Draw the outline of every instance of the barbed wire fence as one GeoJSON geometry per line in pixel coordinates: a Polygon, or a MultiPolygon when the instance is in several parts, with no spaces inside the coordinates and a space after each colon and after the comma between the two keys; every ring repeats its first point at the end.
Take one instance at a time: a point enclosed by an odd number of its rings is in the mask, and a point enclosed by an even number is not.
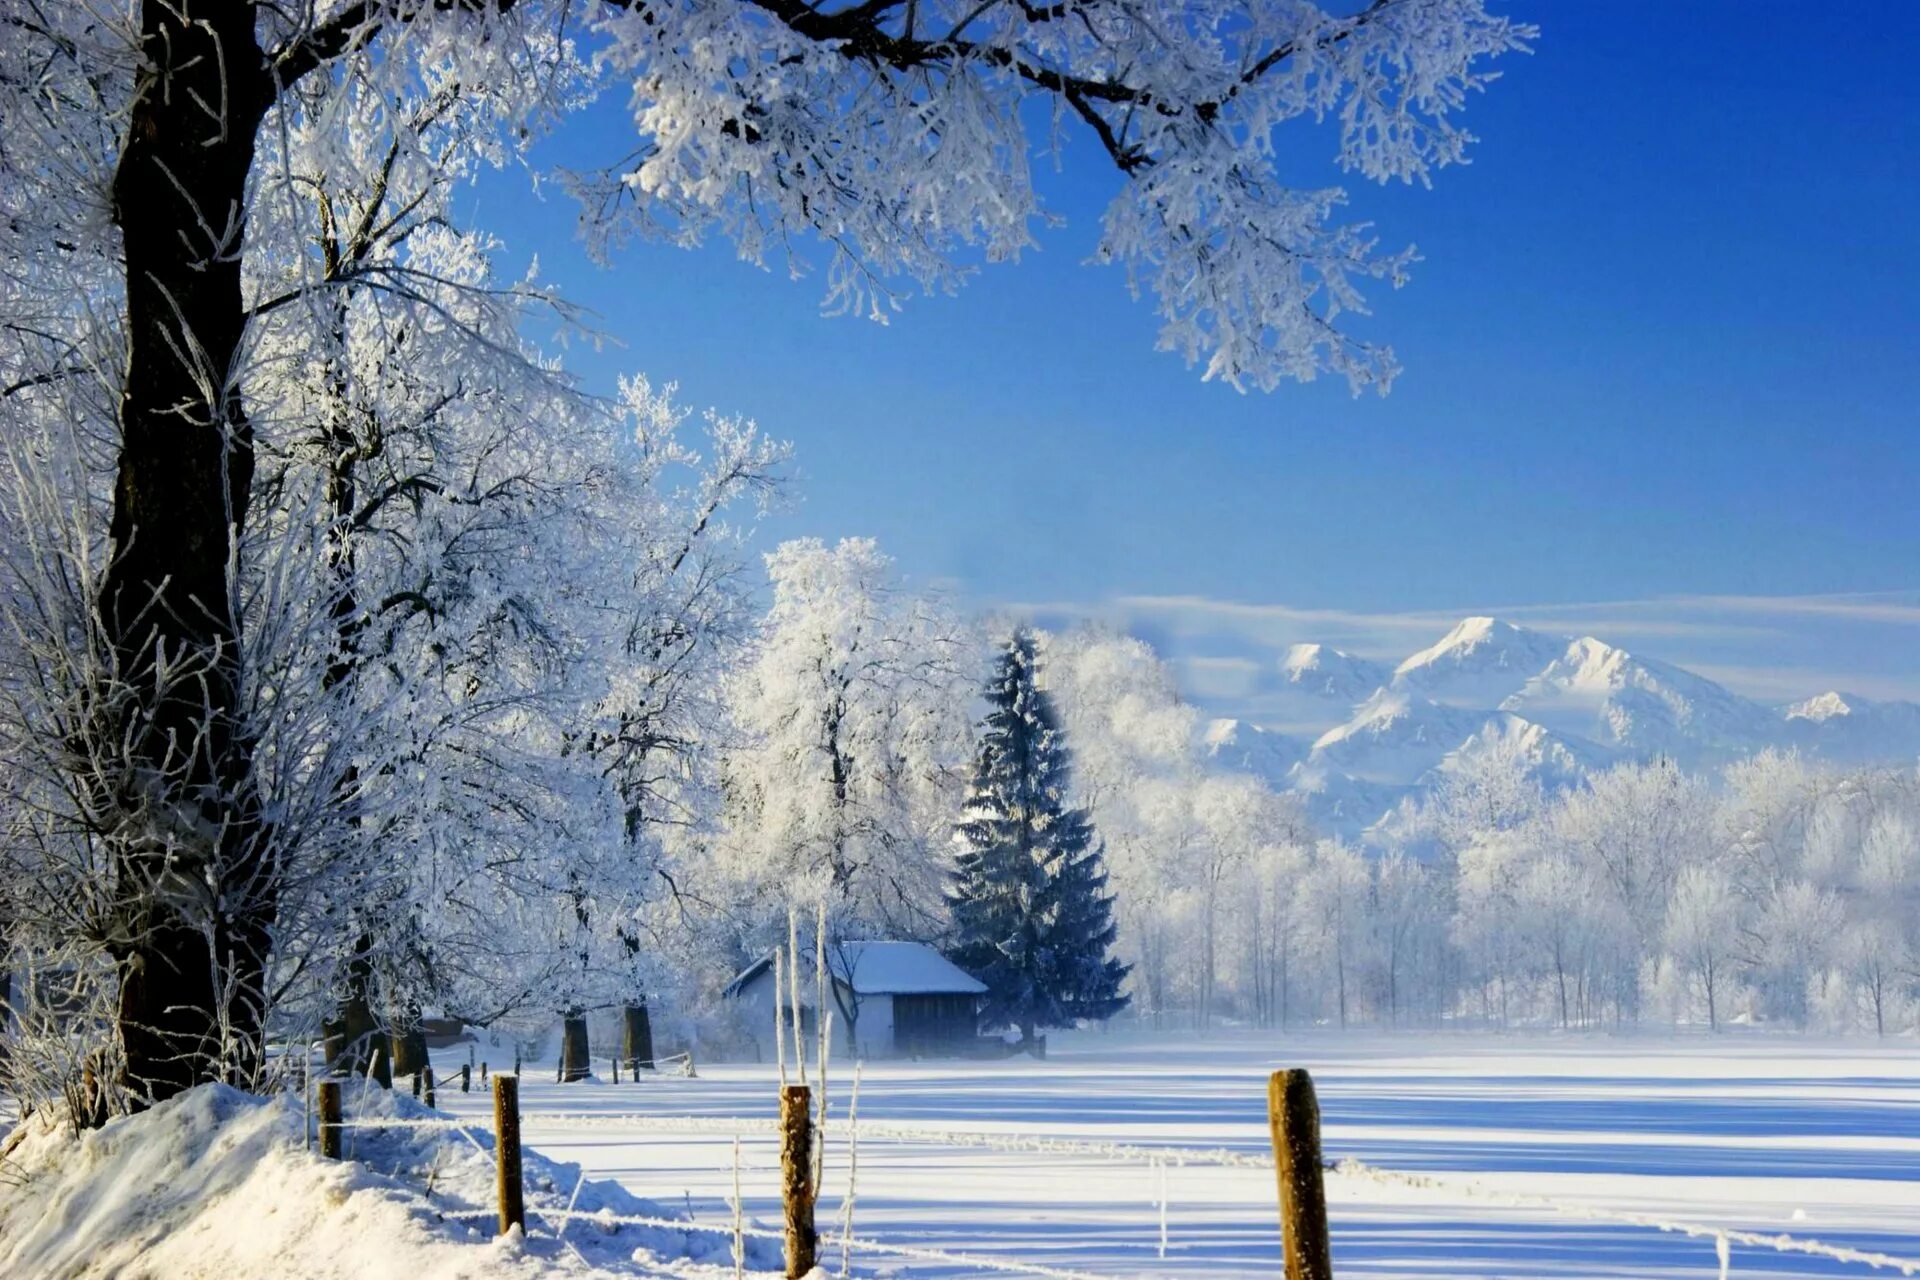
{"type": "MultiPolygon", "coordinates": [[[[575,1211],[584,1172],[564,1210],[534,1209],[567,1248],[566,1227],[575,1219],[731,1236],[736,1277],[744,1276],[744,1239],[780,1239],[789,1280],[814,1272],[820,1243],[815,1214],[829,1144],[838,1140],[848,1153],[846,1189],[840,1208],[841,1277],[847,1277],[855,1253],[1053,1280],[1115,1280],[1095,1273],[859,1236],[853,1230],[861,1143],[920,1144],[1051,1158],[1091,1159],[1145,1166],[1155,1183],[1159,1259],[1166,1259],[1169,1243],[1167,1169],[1191,1166],[1260,1171],[1274,1178],[1287,1280],[1329,1280],[1332,1275],[1324,1180],[1363,1181],[1444,1199],[1652,1231],[1711,1242],[1722,1280],[1731,1276],[1733,1245],[1920,1277],[1920,1260],[1797,1236],[1686,1221],[1483,1186],[1470,1175],[1417,1173],[1322,1154],[1319,1107],[1306,1070],[1275,1071],[1267,1084],[1271,1151],[1112,1141],[857,1119],[860,1065],[854,1071],[852,1102],[843,1120],[830,1116],[828,1084],[833,1028],[824,912],[821,907],[814,934],[813,982],[817,1022],[810,1038],[802,1028],[803,959],[797,916],[790,909],[786,943],[771,955],[779,1114],[768,1118],[555,1111],[537,1113],[541,1126],[732,1138],[733,1157],[732,1221],[721,1223],[678,1217],[575,1211]],[[740,1197],[741,1139],[762,1138],[778,1143],[783,1229],[746,1225],[740,1197]]],[[[514,1074],[493,1079],[500,1232],[525,1227],[520,1167],[519,1060],[514,1074]]],[[[341,1155],[341,1134],[350,1129],[455,1130],[485,1155],[470,1123],[456,1119],[375,1117],[343,1122],[338,1082],[322,1083],[322,1154],[341,1155]]],[[[690,1052],[651,1060],[662,1074],[696,1075],[690,1052]]],[[[496,1211],[477,1209],[442,1214],[450,1218],[484,1219],[496,1211]]]]}
{"type": "MultiPolygon", "coordinates": [[[[1648,1230],[1704,1241],[1713,1247],[1723,1277],[1731,1275],[1733,1246],[1808,1257],[1908,1276],[1920,1276],[1920,1257],[1906,1257],[1784,1233],[1769,1233],[1616,1209],[1485,1186],[1469,1175],[1416,1173],[1346,1157],[1319,1161],[1321,1173],[1337,1182],[1363,1181],[1449,1200],[1648,1230]]],[[[815,1124],[816,1142],[838,1142],[853,1156],[863,1144],[916,1144],[1058,1158],[1107,1161],[1142,1166],[1158,1181],[1159,1257],[1167,1256],[1166,1170],[1192,1166],[1278,1173],[1273,1154],[1234,1148],[1122,1142],[850,1118],[815,1124]]],[[[780,1140],[783,1126],[777,1117],[707,1116],[560,1111],[534,1113],[541,1127],[604,1129],[663,1136],[700,1136],[734,1139],[737,1179],[740,1139],[780,1140]]],[[[1096,1273],[855,1235],[850,1184],[836,1242],[841,1246],[843,1276],[853,1254],[940,1264],[963,1271],[1045,1277],[1054,1280],[1115,1280],[1096,1273]]],[[[736,1192],[735,1221],[723,1222],[684,1217],[612,1214],[602,1210],[533,1210],[564,1239],[565,1223],[578,1220],[727,1236],[787,1241],[787,1231],[741,1224],[736,1192]]],[[[339,1122],[342,1128],[458,1131],[481,1152],[493,1156],[472,1134],[484,1126],[460,1119],[369,1117],[339,1122]]],[[[446,1218],[478,1220],[494,1216],[493,1209],[444,1212],[446,1218]]]]}

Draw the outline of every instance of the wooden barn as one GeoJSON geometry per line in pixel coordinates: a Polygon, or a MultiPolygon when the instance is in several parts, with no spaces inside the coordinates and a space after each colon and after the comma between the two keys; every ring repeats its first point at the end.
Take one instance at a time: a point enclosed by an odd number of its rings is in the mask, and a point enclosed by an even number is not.
{"type": "MultiPolygon", "coordinates": [[[[837,1058],[877,1058],[968,1053],[978,1047],[978,1009],[986,988],[925,943],[871,940],[842,942],[829,947],[827,967],[833,979],[828,1008],[833,1015],[833,1053],[837,1058]]],[[[725,989],[726,996],[745,1005],[745,1019],[763,1061],[774,1060],[774,967],[771,953],[743,970],[725,989]]],[[[811,954],[803,957],[798,1014],[809,1049],[817,1040],[816,980],[811,954]]]]}

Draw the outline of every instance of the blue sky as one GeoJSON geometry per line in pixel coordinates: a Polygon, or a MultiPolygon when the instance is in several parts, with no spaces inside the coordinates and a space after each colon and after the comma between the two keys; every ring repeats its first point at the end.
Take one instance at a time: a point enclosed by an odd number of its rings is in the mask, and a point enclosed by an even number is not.
{"type": "MultiPolygon", "coordinates": [[[[1434,190],[1355,188],[1353,212],[1425,256],[1406,290],[1376,292],[1364,332],[1394,344],[1407,370],[1389,397],[1354,399],[1335,381],[1242,396],[1153,351],[1154,319],[1114,271],[1082,265],[1114,180],[1085,140],[1043,188],[1069,223],[1018,264],[988,268],[956,297],[914,298],[890,326],[820,316],[823,282],[740,264],[723,242],[693,251],[637,244],[601,271],[572,242],[573,210],[560,194],[537,202],[516,178],[488,179],[476,193],[477,215],[598,316],[625,349],[573,358],[595,386],[627,367],[679,382],[683,400],[749,415],[798,446],[804,497],[773,534],[873,535],[914,580],[948,583],[974,600],[1113,615],[1188,660],[1261,662],[1273,644],[1326,637],[1378,656],[1419,648],[1466,611],[1583,630],[1706,669],[1769,699],[1837,684],[1871,693],[1920,696],[1920,159],[1920,10],[1897,4],[1493,2],[1543,26],[1535,54],[1503,60],[1504,78],[1470,107],[1474,163],[1441,174],[1434,190]]],[[[590,114],[549,146],[548,159],[614,158],[632,139],[616,104],[590,114]]],[[[1289,140],[1301,185],[1336,182],[1330,133],[1302,125],[1289,140]]]]}

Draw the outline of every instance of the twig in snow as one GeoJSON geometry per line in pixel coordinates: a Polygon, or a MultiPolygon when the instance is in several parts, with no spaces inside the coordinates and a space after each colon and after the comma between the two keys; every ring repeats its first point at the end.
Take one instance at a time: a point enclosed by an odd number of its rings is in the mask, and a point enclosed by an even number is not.
{"type": "Polygon", "coordinates": [[[774,972],[773,993],[776,1049],[780,1087],[784,1089],[788,1084],[785,1049],[786,1037],[784,1017],[785,988],[784,983],[784,964],[782,951],[776,947],[773,965],[774,972]]]}
{"type": "Polygon", "coordinates": [[[827,1047],[830,1042],[830,1033],[834,1014],[829,1010],[821,1020],[822,1034],[820,1038],[821,1056],[818,1061],[819,1093],[816,1126],[815,1157],[813,1184],[816,1190],[824,1186],[824,1156],[826,1143],[829,1099],[828,1092],[828,1064],[827,1047]]]}
{"type": "Polygon", "coordinates": [[[845,1280],[849,1277],[852,1248],[852,1229],[857,1186],[857,1153],[858,1143],[857,1110],[863,1064],[857,1057],[850,1099],[847,1124],[849,1148],[847,1186],[841,1209],[842,1227],[840,1276],[845,1280]]]}
{"type": "Polygon", "coordinates": [[[830,1052],[832,1017],[828,1004],[829,980],[826,958],[827,912],[824,899],[817,906],[815,961],[817,1041],[817,1072],[819,1079],[818,1111],[813,1182],[816,1192],[824,1186],[824,1169],[828,1107],[828,1067],[830,1052]]]}
{"type": "Polygon", "coordinates": [[[807,1070],[803,1020],[801,1016],[800,983],[798,975],[797,916],[793,909],[789,907],[788,918],[788,957],[787,970],[793,1013],[794,1054],[797,1066],[798,1082],[801,1087],[806,1087],[809,1083],[807,1070]]]}
{"type": "Polygon", "coordinates": [[[586,1171],[583,1167],[579,1178],[567,1204],[556,1238],[564,1242],[564,1238],[574,1210],[578,1197],[586,1179],[586,1171]]]}
{"type": "Polygon", "coordinates": [[[733,1138],[733,1187],[732,1202],[733,1224],[733,1253],[735,1280],[744,1280],[744,1229],[740,1171],[741,1167],[741,1145],[739,1136],[733,1138]]]}
{"type": "MultiPolygon", "coordinates": [[[[367,1093],[371,1086],[378,1059],[376,1050],[370,1057],[366,1073],[364,1077],[359,1102],[359,1108],[363,1113],[366,1108],[367,1093]]],[[[347,1159],[353,1159],[357,1148],[357,1135],[350,1135],[348,1140],[347,1159]]]]}

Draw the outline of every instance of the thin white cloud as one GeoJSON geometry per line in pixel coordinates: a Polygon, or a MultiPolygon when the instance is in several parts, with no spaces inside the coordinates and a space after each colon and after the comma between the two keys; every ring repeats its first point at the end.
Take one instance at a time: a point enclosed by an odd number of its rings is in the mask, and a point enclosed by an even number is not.
{"type": "Polygon", "coordinates": [[[1247,674],[1255,674],[1264,670],[1264,665],[1250,658],[1207,656],[1190,656],[1179,659],[1184,665],[1201,670],[1224,673],[1247,674]]]}
{"type": "Polygon", "coordinates": [[[1373,629],[1427,631],[1438,625],[1447,626],[1463,615],[1451,612],[1393,612],[1381,613],[1233,601],[1194,595],[1131,595],[1116,597],[1112,603],[1123,609],[1170,614],[1206,615],[1265,623],[1338,626],[1373,629]]]}
{"type": "Polygon", "coordinates": [[[1903,625],[1920,625],[1920,603],[1911,602],[1911,592],[1818,596],[1705,596],[1685,597],[1678,603],[1693,607],[1734,611],[1834,618],[1851,621],[1903,625]]]}
{"type": "Polygon", "coordinates": [[[1759,701],[1778,704],[1802,701],[1819,693],[1839,691],[1870,699],[1894,701],[1916,699],[1916,681],[1912,679],[1797,667],[1775,667],[1696,662],[1685,664],[1687,669],[1759,701]]]}
{"type": "Polygon", "coordinates": [[[1620,644],[1638,637],[1658,639],[1699,639],[1762,638],[1780,634],[1779,627],[1719,621],[1636,616],[1623,604],[1624,616],[1608,616],[1603,605],[1578,605],[1579,612],[1563,612],[1560,606],[1509,607],[1478,610],[1479,613],[1521,623],[1534,629],[1577,637],[1589,635],[1620,644]]]}
{"type": "Polygon", "coordinates": [[[1558,634],[1589,635],[1683,666],[1757,700],[1779,704],[1837,687],[1875,698],[1920,700],[1920,645],[1888,635],[1888,627],[1920,624],[1920,590],[1795,596],[1683,595],[1562,603],[1535,602],[1441,610],[1371,611],[1216,598],[1197,594],[1128,594],[1095,603],[1056,602],[1025,606],[1022,611],[1045,619],[1098,619],[1151,639],[1182,667],[1184,681],[1195,696],[1231,708],[1260,699],[1254,688],[1236,696],[1229,690],[1250,664],[1269,666],[1289,644],[1314,640],[1389,663],[1436,640],[1464,616],[1492,615],[1558,634]],[[1851,670],[1836,663],[1859,662],[1851,670]]]}

